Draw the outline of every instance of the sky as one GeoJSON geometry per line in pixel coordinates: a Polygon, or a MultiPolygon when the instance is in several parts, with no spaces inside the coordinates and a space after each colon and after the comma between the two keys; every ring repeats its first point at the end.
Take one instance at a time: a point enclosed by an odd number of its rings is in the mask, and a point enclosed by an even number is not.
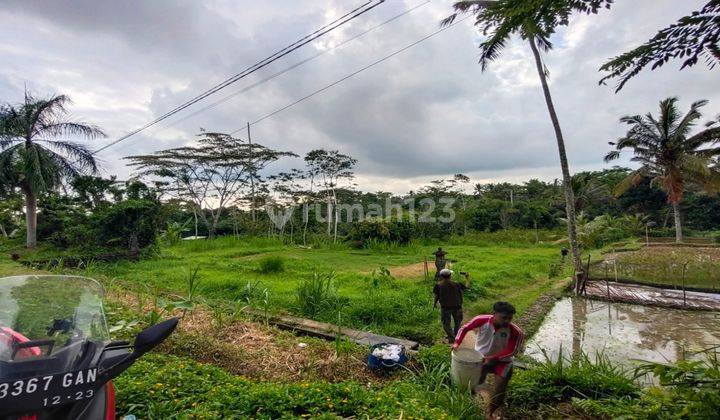
{"type": "MultiPolygon", "coordinates": [[[[499,58],[483,73],[478,63],[481,35],[468,19],[310,98],[251,126],[253,142],[302,155],[315,148],[335,149],[358,159],[355,182],[360,190],[405,193],[431,181],[463,172],[475,182],[520,182],[535,178],[550,181],[560,176],[557,146],[528,44],[515,37],[499,58]]],[[[52,2],[37,0],[5,0],[0,11],[0,64],[0,102],[21,102],[25,87],[39,97],[62,93],[71,96],[73,118],[100,126],[109,137],[90,142],[89,148],[100,148],[360,5],[360,0],[275,0],[271,1],[187,0],[134,2],[102,0],[52,2]]],[[[609,144],[627,130],[617,122],[622,115],[656,112],[660,99],[678,95],[683,110],[698,98],[711,100],[704,110],[707,118],[720,114],[720,86],[716,71],[700,65],[679,72],[680,62],[670,62],[659,70],[642,72],[617,95],[610,86],[599,86],[599,67],[608,59],[638,45],[679,18],[703,6],[705,0],[617,0],[612,9],[588,16],[576,16],[553,37],[554,49],[543,57],[550,74],[549,82],[566,142],[571,172],[611,167],[602,161],[609,144]]],[[[194,143],[200,129],[246,135],[243,127],[438,30],[440,20],[450,13],[452,0],[387,0],[384,4],[185,111],[98,154],[103,175],[125,179],[134,173],[121,158],[194,143]],[[337,48],[332,47],[413,7],[413,11],[337,48]],[[321,52],[326,53],[253,88],[247,87],[321,52]],[[204,107],[244,89],[214,107],[200,112],[204,107]]],[[[302,158],[281,160],[267,169],[272,172],[303,167],[302,158]]],[[[627,153],[615,164],[629,165],[627,153]]]]}

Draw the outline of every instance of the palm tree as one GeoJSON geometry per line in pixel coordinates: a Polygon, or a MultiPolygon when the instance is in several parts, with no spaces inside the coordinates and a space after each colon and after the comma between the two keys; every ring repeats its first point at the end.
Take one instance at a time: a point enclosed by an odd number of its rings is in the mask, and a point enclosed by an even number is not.
{"type": "Polygon", "coordinates": [[[587,13],[596,13],[601,6],[609,7],[611,0],[572,1],[564,0],[498,0],[492,1],[468,0],[455,2],[453,6],[455,12],[441,22],[442,27],[452,24],[459,14],[471,13],[475,15],[475,23],[487,37],[479,46],[481,51],[480,62],[482,70],[486,70],[489,63],[501,57],[501,52],[511,35],[516,34],[528,42],[532,51],[547,107],[555,133],[563,178],[568,236],[575,269],[578,274],[583,272],[577,238],[575,218],[575,201],[562,131],[547,82],[548,72],[542,61],[539,49],[546,53],[552,49],[552,44],[549,39],[557,26],[567,24],[570,14],[576,11],[587,13]]]}
{"type": "Polygon", "coordinates": [[[708,103],[704,100],[694,102],[687,113],[682,117],[677,106],[677,98],[673,97],[660,101],[660,117],[656,119],[650,114],[621,117],[620,122],[631,126],[627,133],[616,142],[609,142],[616,147],[604,157],[606,162],[617,159],[623,149],[632,149],[634,157],[630,160],[641,164],[640,168],[634,171],[614,189],[618,196],[645,178],[650,178],[652,183],[657,184],[666,193],[668,201],[673,210],[676,230],[676,242],[682,242],[682,220],[679,206],[683,198],[684,192],[689,183],[710,192],[715,192],[720,184],[720,172],[713,159],[720,156],[720,147],[711,147],[720,141],[720,127],[717,120],[708,122],[705,129],[693,135],[689,134],[702,115],[699,109],[708,103]]]}
{"type": "Polygon", "coordinates": [[[611,197],[610,189],[598,179],[591,172],[582,172],[572,175],[571,184],[575,201],[575,209],[576,213],[583,211],[593,204],[604,203],[608,201],[611,197]]]}
{"type": "Polygon", "coordinates": [[[67,106],[72,103],[66,95],[54,96],[48,99],[36,99],[26,91],[23,103],[15,106],[8,104],[0,106],[0,182],[13,188],[19,187],[25,198],[27,233],[27,248],[34,248],[37,243],[36,231],[37,225],[37,196],[43,192],[55,189],[64,179],[72,179],[84,173],[97,174],[97,165],[91,151],[83,145],[67,139],[67,137],[81,137],[92,139],[106,136],[99,128],[80,122],[69,121],[67,106]]]}

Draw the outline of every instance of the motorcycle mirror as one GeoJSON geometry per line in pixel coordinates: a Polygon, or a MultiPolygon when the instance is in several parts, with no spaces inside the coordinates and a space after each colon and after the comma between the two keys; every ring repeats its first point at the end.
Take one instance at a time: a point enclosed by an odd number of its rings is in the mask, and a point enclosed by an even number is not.
{"type": "Polygon", "coordinates": [[[140,332],[136,337],[134,344],[134,352],[136,356],[146,353],[158,345],[168,337],[176,328],[179,320],[178,318],[172,318],[151,326],[140,332]]]}

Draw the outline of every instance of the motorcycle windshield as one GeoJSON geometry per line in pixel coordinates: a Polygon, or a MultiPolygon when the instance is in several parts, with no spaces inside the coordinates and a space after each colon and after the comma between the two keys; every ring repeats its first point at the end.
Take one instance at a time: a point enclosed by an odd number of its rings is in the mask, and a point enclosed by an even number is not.
{"type": "Polygon", "coordinates": [[[109,336],[102,304],[103,288],[97,281],[87,278],[72,276],[17,276],[0,278],[0,380],[7,375],[13,376],[11,366],[36,365],[49,374],[74,368],[84,358],[93,356],[88,352],[95,350],[90,343],[109,340],[109,336]],[[21,363],[36,361],[39,363],[21,363]]]}

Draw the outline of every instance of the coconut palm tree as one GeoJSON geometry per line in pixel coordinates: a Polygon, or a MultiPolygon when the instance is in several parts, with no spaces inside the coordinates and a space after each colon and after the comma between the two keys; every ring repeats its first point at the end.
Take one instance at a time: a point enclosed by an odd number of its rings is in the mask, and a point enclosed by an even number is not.
{"type": "Polygon", "coordinates": [[[700,109],[708,103],[704,100],[694,102],[684,117],[679,111],[677,105],[678,98],[672,97],[661,101],[659,118],[655,119],[652,114],[627,116],[621,118],[619,122],[627,124],[631,127],[625,135],[616,142],[609,142],[616,147],[604,157],[606,162],[618,159],[623,149],[631,149],[634,155],[631,161],[642,164],[614,189],[618,196],[645,178],[649,178],[664,191],[673,210],[676,232],[676,242],[682,242],[682,220],[679,206],[689,183],[708,192],[716,192],[720,184],[720,172],[713,160],[720,155],[720,147],[714,147],[720,140],[720,125],[717,120],[707,123],[704,130],[690,136],[693,127],[702,116],[700,109]]]}
{"type": "Polygon", "coordinates": [[[491,1],[470,0],[455,2],[453,6],[455,12],[441,22],[442,27],[452,24],[458,15],[470,13],[475,16],[475,24],[487,37],[479,46],[481,51],[480,62],[482,70],[486,70],[489,63],[500,58],[502,50],[513,34],[528,42],[533,55],[537,71],[556,138],[563,178],[569,244],[572,252],[574,266],[577,273],[583,272],[577,238],[575,218],[575,202],[563,135],[547,81],[548,72],[542,61],[540,50],[547,52],[553,48],[549,39],[557,26],[567,24],[569,17],[573,12],[596,13],[601,6],[609,7],[613,0],[593,0],[579,1],[557,0],[497,0],[491,1]]]}
{"type": "Polygon", "coordinates": [[[610,189],[593,175],[595,174],[588,172],[582,172],[572,175],[571,184],[575,201],[575,209],[576,213],[583,211],[593,204],[604,203],[612,198],[610,189]]]}
{"type": "Polygon", "coordinates": [[[37,198],[40,193],[57,188],[63,180],[74,178],[84,173],[97,174],[97,165],[91,151],[83,145],[67,138],[81,137],[92,139],[106,136],[99,128],[80,122],[70,121],[67,108],[71,101],[66,95],[54,96],[48,99],[36,99],[26,91],[23,103],[16,105],[7,104],[0,106],[0,182],[13,188],[19,187],[25,198],[27,233],[27,248],[34,248],[37,243],[36,233],[37,221],[37,198]]]}

